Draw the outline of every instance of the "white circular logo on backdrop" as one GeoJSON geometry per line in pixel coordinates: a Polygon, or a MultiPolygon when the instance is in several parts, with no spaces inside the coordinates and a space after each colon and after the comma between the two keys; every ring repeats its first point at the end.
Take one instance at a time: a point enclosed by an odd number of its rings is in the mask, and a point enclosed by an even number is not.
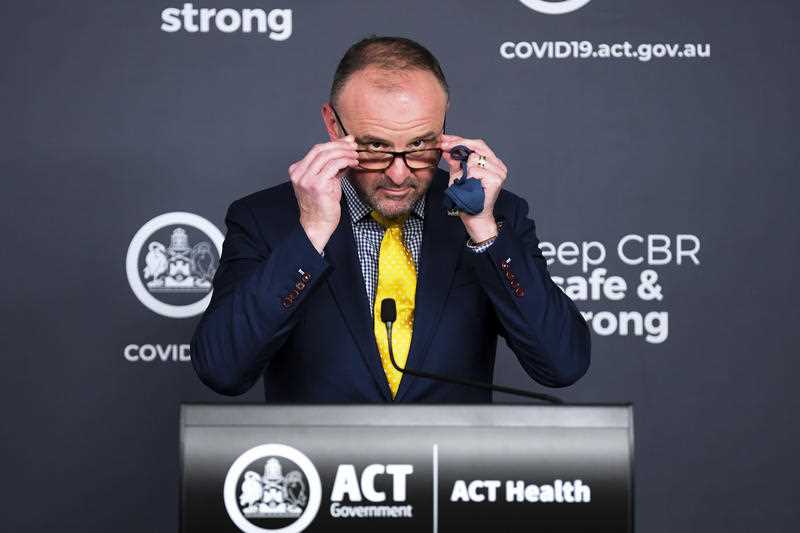
{"type": "Polygon", "coordinates": [[[187,318],[203,313],[211,299],[212,281],[222,251],[223,235],[217,227],[205,218],[186,212],[172,212],[157,216],[146,223],[134,236],[129,246],[126,261],[126,274],[132,290],[141,303],[158,314],[172,318],[187,318]]]}
{"type": "Polygon", "coordinates": [[[320,507],[322,490],[320,477],[312,462],[299,450],[283,444],[264,444],[247,450],[234,461],[226,475],[223,491],[224,504],[229,517],[240,530],[246,533],[300,533],[313,521],[320,507]]]}
{"type": "Polygon", "coordinates": [[[520,2],[531,9],[544,14],[557,15],[569,13],[577,10],[583,7],[592,0],[520,0],[520,2]]]}

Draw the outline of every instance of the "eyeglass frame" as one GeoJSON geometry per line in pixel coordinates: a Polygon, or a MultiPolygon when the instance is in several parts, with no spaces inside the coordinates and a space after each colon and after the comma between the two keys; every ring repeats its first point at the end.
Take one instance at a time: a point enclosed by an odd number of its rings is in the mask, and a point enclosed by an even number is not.
{"type": "MultiPolygon", "coordinates": [[[[359,166],[362,170],[379,172],[390,168],[397,156],[401,156],[404,164],[412,171],[426,170],[437,167],[441,157],[442,150],[439,148],[425,148],[416,150],[400,151],[377,150],[363,149],[354,150],[359,153],[376,153],[393,155],[386,167],[379,169],[367,169],[359,166]],[[440,156],[436,158],[436,162],[429,166],[418,168],[414,168],[409,165],[405,155],[412,153],[422,152],[424,151],[438,151],[440,156]]],[[[329,101],[329,105],[334,114],[336,120],[345,136],[350,135],[345,128],[341,119],[332,103],[329,101]]],[[[445,133],[446,116],[444,117],[441,135],[445,133]]]]}

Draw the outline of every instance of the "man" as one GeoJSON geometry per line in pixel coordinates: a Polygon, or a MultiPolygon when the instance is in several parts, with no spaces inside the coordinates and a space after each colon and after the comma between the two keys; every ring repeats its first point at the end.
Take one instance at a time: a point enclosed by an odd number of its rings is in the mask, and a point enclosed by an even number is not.
{"type": "Polygon", "coordinates": [[[401,374],[390,364],[385,326],[380,317],[381,300],[392,297],[398,305],[392,345],[399,366],[478,381],[491,381],[498,334],[504,337],[528,374],[544,386],[559,387],[572,384],[586,372],[591,355],[588,327],[572,302],[550,279],[525,201],[502,188],[508,168],[485,142],[443,133],[450,92],[438,62],[426,48],[405,38],[373,37],[358,42],[347,51],[335,74],[329,101],[322,106],[322,117],[331,142],[316,145],[289,167],[290,181],[233,202],[226,216],[228,230],[210,304],[192,339],[192,361],[201,380],[217,392],[231,396],[245,392],[263,375],[266,402],[489,402],[489,392],[401,374]],[[448,152],[457,145],[469,147],[468,176],[479,179],[485,195],[484,210],[474,215],[448,212],[443,205],[444,189],[461,175],[459,163],[448,152]],[[441,157],[449,165],[449,172],[437,168],[441,157]]]}

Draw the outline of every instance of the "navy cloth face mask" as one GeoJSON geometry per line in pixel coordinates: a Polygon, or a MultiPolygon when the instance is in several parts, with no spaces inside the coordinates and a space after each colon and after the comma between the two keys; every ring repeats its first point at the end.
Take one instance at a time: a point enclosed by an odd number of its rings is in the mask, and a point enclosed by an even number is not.
{"type": "Polygon", "coordinates": [[[452,210],[456,209],[467,213],[474,216],[483,210],[485,197],[483,188],[479,179],[473,178],[467,176],[467,160],[469,156],[474,151],[462,145],[457,145],[450,150],[451,157],[461,162],[462,176],[454,180],[453,184],[445,190],[444,206],[448,210],[452,210]]]}

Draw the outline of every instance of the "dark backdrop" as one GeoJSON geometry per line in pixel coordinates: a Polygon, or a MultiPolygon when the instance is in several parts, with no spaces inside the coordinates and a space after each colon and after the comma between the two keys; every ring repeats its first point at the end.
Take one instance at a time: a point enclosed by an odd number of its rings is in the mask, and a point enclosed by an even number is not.
{"type": "MultiPolygon", "coordinates": [[[[580,384],[559,393],[574,402],[633,402],[636,410],[637,522],[639,531],[790,531],[800,516],[795,500],[797,423],[797,285],[790,281],[798,258],[797,171],[798,68],[800,7],[794,0],[594,0],[574,13],[546,16],[516,1],[490,1],[322,2],[278,0],[203,2],[202,7],[291,9],[291,33],[286,16],[272,18],[273,33],[161,30],[163,10],[183,5],[181,1],[6,2],[2,22],[0,216],[6,242],[2,263],[4,521],[7,531],[173,531],[177,528],[178,406],[182,401],[259,402],[262,385],[231,401],[202,387],[180,347],[188,342],[198,317],[173,318],[153,310],[138,299],[126,274],[126,257],[135,234],[153,217],[179,211],[199,215],[224,232],[225,207],[237,197],[286,180],[288,165],[325,137],[319,115],[336,63],[349,44],[370,33],[406,35],[423,42],[440,58],[453,90],[448,126],[453,133],[486,139],[510,169],[508,187],[530,201],[541,239],[562,249],[550,272],[577,286],[597,269],[626,280],[623,299],[574,297],[594,329],[593,366],[580,384]],[[537,58],[531,44],[588,41],[599,56],[537,58]],[[620,259],[616,245],[626,235],[625,257],[640,258],[650,236],[656,246],[669,240],[672,260],[656,248],[652,260],[630,265],[620,259]],[[566,241],[608,251],[603,263],[582,268],[566,241]],[[627,42],[640,57],[602,57],[601,45],[627,42]],[[657,276],[655,291],[638,292],[641,276],[657,276]],[[676,242],[696,253],[677,264],[676,242]],[[705,57],[686,57],[686,45],[699,45],[705,57]],[[680,45],[674,58],[659,44],[680,45]],[[502,57],[509,47],[528,59],[502,57]]],[[[188,231],[189,246],[215,240],[182,214],[142,239],[168,247],[178,227],[188,231]]],[[[495,379],[501,383],[532,387],[511,352],[502,345],[495,379]]],[[[205,293],[143,291],[180,313],[205,293]]],[[[133,251],[133,273],[142,279],[146,248],[133,251]]]]}

